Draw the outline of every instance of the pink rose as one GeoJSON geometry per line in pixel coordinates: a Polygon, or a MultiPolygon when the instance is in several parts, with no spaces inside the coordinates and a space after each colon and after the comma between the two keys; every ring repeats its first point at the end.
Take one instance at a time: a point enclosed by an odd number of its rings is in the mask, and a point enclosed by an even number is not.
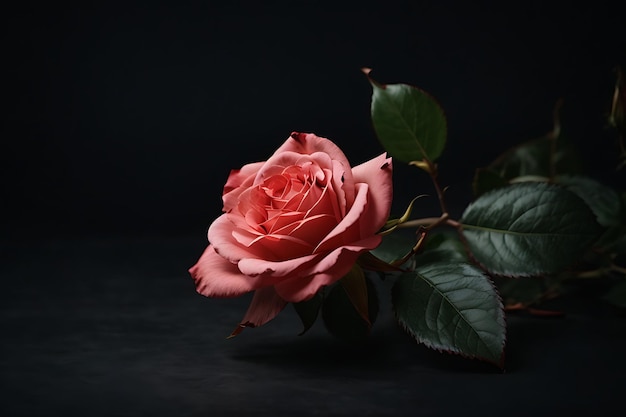
{"type": "Polygon", "coordinates": [[[343,152],[330,140],[311,134],[294,132],[278,150],[265,162],[251,163],[231,172],[223,191],[223,214],[212,223],[208,231],[208,239],[210,243],[198,261],[189,271],[195,282],[197,291],[206,297],[235,297],[251,291],[255,291],[251,304],[239,328],[259,326],[274,318],[288,302],[300,302],[312,298],[321,287],[334,283],[348,273],[361,253],[375,248],[381,243],[381,236],[377,234],[388,218],[392,201],[392,162],[385,154],[352,168],[343,152]]]}

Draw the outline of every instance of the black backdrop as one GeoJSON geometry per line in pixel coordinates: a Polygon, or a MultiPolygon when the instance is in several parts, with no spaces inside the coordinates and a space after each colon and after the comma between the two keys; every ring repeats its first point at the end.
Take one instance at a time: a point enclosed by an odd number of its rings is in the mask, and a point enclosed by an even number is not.
{"type": "MultiPolygon", "coordinates": [[[[3,11],[3,96],[6,104],[3,127],[4,208],[3,229],[14,237],[37,235],[151,234],[156,235],[203,233],[212,219],[219,215],[221,188],[231,168],[268,157],[292,131],[307,131],[336,140],[355,165],[382,152],[369,121],[370,87],[359,68],[373,67],[373,76],[381,82],[407,82],[425,89],[440,101],[449,119],[449,143],[441,160],[442,182],[450,187],[449,197],[463,205],[469,197],[469,184],[474,168],[484,165],[512,143],[541,135],[551,128],[552,109],[558,98],[564,98],[572,121],[571,138],[594,152],[595,174],[614,180],[616,145],[604,129],[617,65],[623,64],[626,46],[616,2],[596,2],[564,7],[553,2],[496,3],[409,1],[363,1],[349,7],[333,2],[230,2],[80,3],[73,6],[22,1],[3,11]]],[[[427,178],[397,166],[397,203],[431,191],[427,178]]]]}
{"type": "MultiPolygon", "coordinates": [[[[571,297],[542,307],[565,312],[564,317],[549,319],[507,314],[506,374],[487,364],[439,353],[417,345],[393,322],[387,287],[380,292],[381,310],[369,342],[358,350],[336,342],[319,323],[300,339],[298,317],[289,308],[261,329],[248,329],[233,340],[223,340],[243,316],[249,297],[221,301],[198,296],[187,271],[206,246],[206,228],[221,211],[221,191],[230,169],[268,157],[293,131],[308,131],[334,139],[355,165],[382,152],[369,120],[370,87],[359,68],[367,66],[378,81],[413,83],[434,95],[442,104],[449,122],[448,145],[440,160],[441,180],[455,216],[469,199],[472,173],[515,142],[539,136],[551,129],[553,106],[562,97],[569,138],[582,148],[591,175],[623,187],[625,174],[615,172],[617,147],[606,123],[617,64],[626,65],[626,38],[617,2],[563,3],[541,1],[511,2],[360,1],[349,6],[335,0],[276,2],[80,2],[17,2],[2,9],[2,114],[0,262],[0,416],[372,415],[505,415],[509,416],[606,415],[624,408],[626,321],[598,299],[604,288],[590,281],[572,289],[571,297]]],[[[396,163],[394,179],[398,208],[417,194],[433,193],[426,175],[396,163]]],[[[421,199],[416,216],[438,215],[431,199],[421,199]]]]}

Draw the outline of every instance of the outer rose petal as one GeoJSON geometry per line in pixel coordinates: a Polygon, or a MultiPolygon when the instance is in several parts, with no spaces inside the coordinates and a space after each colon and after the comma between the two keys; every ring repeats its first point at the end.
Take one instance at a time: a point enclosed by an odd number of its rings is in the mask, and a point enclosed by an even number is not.
{"type": "Polygon", "coordinates": [[[299,302],[307,300],[314,296],[321,287],[331,284],[346,275],[352,267],[361,253],[367,250],[373,249],[379,245],[382,239],[381,235],[375,235],[350,245],[339,248],[332,252],[317,263],[314,268],[308,276],[297,276],[280,282],[275,285],[276,291],[280,297],[290,302],[299,302]]]}
{"type": "Polygon", "coordinates": [[[313,254],[305,256],[277,262],[267,261],[260,259],[249,258],[241,259],[238,263],[238,268],[241,272],[251,276],[256,276],[268,278],[271,277],[287,277],[295,274],[301,276],[302,270],[311,265],[315,265],[317,259],[322,256],[313,254]]]}
{"type": "Polygon", "coordinates": [[[209,245],[205,250],[196,264],[188,270],[195,282],[197,292],[208,297],[236,297],[256,289],[260,286],[260,280],[240,274],[241,273],[236,266],[220,256],[215,252],[213,246],[209,245]]]}
{"type": "Polygon", "coordinates": [[[392,203],[393,195],[392,172],[392,160],[383,154],[371,160],[353,168],[353,174],[356,183],[366,183],[370,186],[368,192],[369,196],[365,211],[360,219],[361,231],[361,236],[365,237],[378,232],[383,226],[388,219],[392,203]]]}
{"type": "Polygon", "coordinates": [[[309,133],[305,133],[293,132],[287,140],[275,151],[274,155],[280,154],[286,152],[294,152],[302,154],[312,154],[316,152],[321,152],[329,155],[330,159],[341,161],[346,166],[350,166],[347,158],[341,149],[331,141],[325,138],[316,136],[315,134],[309,133]]]}
{"type": "Polygon", "coordinates": [[[272,255],[267,253],[263,253],[262,248],[256,252],[249,249],[238,243],[233,236],[234,225],[229,219],[228,214],[223,214],[214,221],[210,226],[208,232],[208,240],[219,254],[232,263],[235,263],[243,258],[256,257],[262,258],[272,255]]]}
{"type": "Polygon", "coordinates": [[[225,194],[242,185],[245,180],[250,177],[256,174],[266,162],[257,162],[244,165],[241,169],[237,170],[231,170],[230,174],[224,187],[223,193],[225,194]]]}
{"type": "Polygon", "coordinates": [[[273,287],[265,287],[255,291],[254,295],[247,311],[238,328],[234,330],[230,337],[235,336],[241,332],[246,327],[255,327],[260,326],[268,322],[277,316],[283,309],[286,306],[287,302],[278,295],[273,287]]]}
{"type": "Polygon", "coordinates": [[[257,172],[262,168],[265,162],[258,162],[245,165],[240,170],[231,170],[230,174],[224,187],[222,196],[223,206],[223,211],[227,212],[233,209],[237,204],[239,195],[252,184],[257,172]]]}

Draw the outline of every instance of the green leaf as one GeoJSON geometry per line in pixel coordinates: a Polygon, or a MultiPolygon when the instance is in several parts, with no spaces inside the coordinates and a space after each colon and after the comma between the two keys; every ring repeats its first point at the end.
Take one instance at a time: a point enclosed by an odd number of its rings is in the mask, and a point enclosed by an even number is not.
{"type": "Polygon", "coordinates": [[[597,245],[605,251],[611,253],[615,255],[626,255],[626,236],[623,225],[622,227],[609,227],[601,237],[597,240],[597,245]]]}
{"type": "Polygon", "coordinates": [[[563,185],[568,189],[576,194],[584,200],[595,214],[597,218],[598,223],[605,227],[618,226],[624,222],[625,215],[621,199],[618,193],[613,189],[591,178],[580,176],[557,176],[556,182],[563,185]]]}
{"type": "Polygon", "coordinates": [[[415,234],[405,230],[397,230],[390,234],[383,236],[381,243],[378,247],[370,251],[375,256],[381,260],[390,264],[394,261],[401,259],[404,256],[411,251],[416,242],[415,234]]]}
{"type": "Polygon", "coordinates": [[[490,190],[508,185],[508,181],[498,172],[490,168],[480,168],[476,170],[473,180],[472,185],[473,192],[475,196],[479,196],[490,190]]]}
{"type": "Polygon", "coordinates": [[[474,176],[472,187],[475,196],[479,196],[486,192],[512,182],[548,180],[555,174],[579,174],[582,170],[582,160],[575,147],[565,141],[560,124],[560,104],[557,104],[553,129],[544,136],[523,142],[516,146],[505,151],[486,167],[477,169],[474,176]]]}
{"type": "Polygon", "coordinates": [[[429,234],[427,238],[422,251],[416,256],[415,261],[417,265],[424,265],[429,263],[442,262],[468,262],[469,260],[465,248],[456,232],[438,232],[429,234]]]}
{"type": "Polygon", "coordinates": [[[581,171],[580,157],[572,146],[554,137],[555,132],[545,136],[527,141],[505,152],[488,165],[488,169],[508,181],[518,177],[544,177],[548,178],[553,174],[575,174],[581,171]],[[554,157],[550,156],[554,150],[554,157]]]}
{"type": "Polygon", "coordinates": [[[369,76],[369,70],[364,70],[373,88],[373,92],[371,104],[371,117],[377,137],[387,152],[394,158],[404,162],[427,160],[434,161],[440,156],[445,146],[447,134],[447,124],[443,111],[435,99],[421,89],[405,84],[379,84],[369,76]]]}
{"type": "Polygon", "coordinates": [[[369,318],[368,301],[368,292],[366,278],[363,271],[356,263],[353,267],[339,282],[342,286],[352,305],[357,312],[366,323],[371,327],[371,323],[369,318]]]}
{"type": "Polygon", "coordinates": [[[477,199],[467,207],[462,216],[462,232],[473,256],[477,261],[493,274],[512,276],[529,276],[557,272],[579,260],[590,247],[601,231],[592,211],[582,199],[562,186],[543,183],[526,182],[511,185],[488,192],[477,199]]]}
{"type": "Polygon", "coordinates": [[[506,336],[506,328],[502,303],[493,285],[483,273],[474,266],[464,263],[441,262],[420,267],[414,272],[408,272],[400,276],[392,288],[392,301],[395,314],[403,328],[420,343],[436,350],[459,354],[471,358],[477,358],[503,367],[503,352],[506,336]]]}
{"type": "Polygon", "coordinates": [[[347,342],[353,343],[360,342],[366,339],[377,316],[379,309],[379,304],[375,286],[372,283],[367,277],[364,277],[367,294],[367,307],[368,321],[364,320],[363,316],[355,307],[344,285],[340,282],[333,286],[325,298],[322,307],[322,319],[328,331],[334,336],[347,342]]]}
{"type": "Polygon", "coordinates": [[[308,331],[312,327],[316,320],[318,316],[322,303],[322,297],[318,292],[314,297],[309,300],[297,303],[293,303],[294,308],[300,318],[302,322],[304,327],[302,331],[299,335],[302,335],[308,331]]]}
{"type": "Polygon", "coordinates": [[[356,260],[358,265],[365,270],[379,272],[396,272],[401,270],[401,268],[390,264],[378,258],[370,252],[365,252],[358,256],[360,257],[356,260]]]}
{"type": "Polygon", "coordinates": [[[510,179],[522,176],[539,176],[550,177],[550,150],[552,140],[547,138],[539,138],[524,143],[508,151],[491,165],[490,168],[499,173],[500,176],[506,179],[510,179]]]}

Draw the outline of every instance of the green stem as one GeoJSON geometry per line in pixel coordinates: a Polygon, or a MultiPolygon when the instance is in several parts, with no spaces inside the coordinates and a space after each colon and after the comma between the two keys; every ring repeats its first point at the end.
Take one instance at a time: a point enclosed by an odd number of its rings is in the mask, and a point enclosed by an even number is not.
{"type": "Polygon", "coordinates": [[[448,214],[448,212],[444,198],[444,194],[442,189],[438,181],[438,170],[437,165],[428,160],[427,162],[429,165],[429,172],[438,197],[439,202],[442,213],[442,216],[448,214]]]}
{"type": "Polygon", "coordinates": [[[411,251],[404,256],[402,258],[391,263],[391,265],[398,267],[402,265],[408,261],[410,257],[416,254],[421,248],[428,234],[428,230],[423,229],[417,233],[419,233],[419,237],[417,242],[411,250],[411,251]]]}
{"type": "Polygon", "coordinates": [[[626,268],[613,264],[611,264],[610,269],[612,271],[620,273],[624,275],[626,275],[626,268]]]}
{"type": "Polygon", "coordinates": [[[608,268],[599,268],[601,269],[589,270],[587,271],[583,271],[579,273],[574,276],[578,279],[590,279],[603,277],[610,269],[608,268]]]}
{"type": "Polygon", "coordinates": [[[583,271],[577,274],[576,273],[576,278],[583,279],[599,278],[604,276],[610,272],[616,272],[626,276],[626,268],[620,266],[615,264],[612,264],[607,267],[600,268],[593,270],[583,271]]]}
{"type": "Polygon", "coordinates": [[[455,228],[460,229],[462,225],[461,223],[457,221],[452,219],[448,219],[446,222],[446,224],[455,228]]]}
{"type": "Polygon", "coordinates": [[[457,220],[450,219],[448,213],[444,213],[439,217],[430,217],[412,220],[402,223],[397,226],[399,228],[414,228],[423,227],[428,230],[430,230],[442,224],[446,224],[453,227],[460,228],[460,224],[457,220]]]}

